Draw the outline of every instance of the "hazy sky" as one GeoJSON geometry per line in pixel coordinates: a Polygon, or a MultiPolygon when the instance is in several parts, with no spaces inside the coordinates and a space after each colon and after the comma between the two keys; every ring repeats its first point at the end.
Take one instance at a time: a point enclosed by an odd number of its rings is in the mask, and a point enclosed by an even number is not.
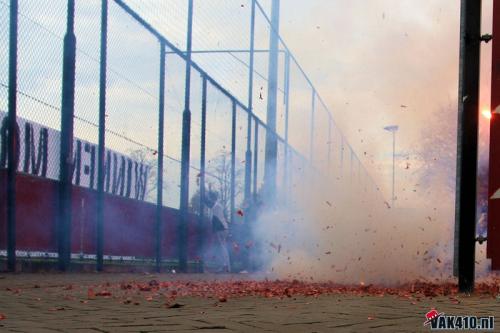
{"type": "MultiPolygon", "coordinates": [[[[450,103],[455,103],[457,97],[460,1],[436,0],[313,0],[309,1],[291,0],[282,0],[282,32],[289,46],[318,87],[319,92],[327,102],[351,143],[358,152],[367,151],[375,156],[373,165],[368,159],[363,162],[375,167],[372,174],[383,185],[389,184],[391,141],[390,134],[381,130],[384,125],[397,124],[401,127],[397,137],[397,150],[410,153],[418,144],[419,136],[424,126],[432,126],[432,114],[450,103]]],[[[490,46],[483,46],[482,53],[483,57],[481,108],[489,108],[489,88],[490,46]]],[[[483,33],[491,33],[491,0],[483,1],[484,11],[483,33]]],[[[398,170],[401,175],[405,170],[398,170]]]]}

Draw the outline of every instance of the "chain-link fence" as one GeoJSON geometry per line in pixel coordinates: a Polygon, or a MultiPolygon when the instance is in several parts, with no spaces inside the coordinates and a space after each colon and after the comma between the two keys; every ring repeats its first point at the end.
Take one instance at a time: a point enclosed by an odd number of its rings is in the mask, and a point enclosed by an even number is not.
{"type": "Polygon", "coordinates": [[[157,261],[157,269],[168,259],[179,258],[183,270],[188,261],[195,260],[203,247],[205,191],[217,191],[229,220],[242,219],[244,211],[271,187],[279,200],[286,200],[294,185],[309,171],[333,181],[340,181],[377,200],[380,195],[370,176],[336,124],[330,111],[313,85],[273,26],[267,6],[256,1],[155,1],[14,1],[0,0],[0,106],[2,161],[2,230],[16,230],[15,234],[1,232],[0,247],[12,257],[15,250],[38,251],[61,258],[61,250],[83,258],[111,259],[125,256],[157,261]],[[17,58],[15,94],[18,130],[13,141],[18,151],[16,209],[7,198],[15,196],[6,192],[8,137],[12,135],[7,120],[13,104],[8,91],[15,86],[9,77],[13,58],[17,58]],[[72,200],[66,207],[71,213],[68,222],[60,215],[66,204],[59,200],[65,181],[61,174],[61,132],[72,140],[70,173],[72,200]],[[70,80],[74,81],[73,108],[62,111],[66,96],[62,92],[72,87],[63,77],[72,64],[76,70],[70,80]],[[76,40],[73,56],[68,38],[72,23],[76,40]],[[64,122],[63,112],[72,112],[73,124],[64,122]],[[71,248],[61,248],[61,239],[70,239],[71,248]],[[18,42],[17,54],[11,52],[13,40],[18,42]],[[18,213],[13,220],[8,213],[9,208],[18,213]],[[11,37],[17,29],[17,39],[11,37]]]}

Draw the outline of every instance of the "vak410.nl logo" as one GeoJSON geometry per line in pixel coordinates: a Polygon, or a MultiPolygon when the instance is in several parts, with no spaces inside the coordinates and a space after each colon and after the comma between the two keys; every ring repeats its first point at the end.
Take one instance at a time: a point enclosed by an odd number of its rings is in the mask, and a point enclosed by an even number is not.
{"type": "Polygon", "coordinates": [[[424,326],[429,326],[431,330],[494,330],[494,316],[482,317],[473,316],[451,315],[446,315],[442,313],[435,309],[431,309],[425,316],[424,326]]]}

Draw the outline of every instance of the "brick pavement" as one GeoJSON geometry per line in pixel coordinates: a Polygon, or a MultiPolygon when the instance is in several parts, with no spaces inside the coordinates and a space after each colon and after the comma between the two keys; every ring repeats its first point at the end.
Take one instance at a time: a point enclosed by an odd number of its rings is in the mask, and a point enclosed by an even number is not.
{"type": "Polygon", "coordinates": [[[151,297],[147,292],[120,294],[114,291],[110,297],[89,297],[88,288],[105,283],[114,284],[127,281],[147,282],[154,278],[160,281],[179,279],[189,280],[214,279],[214,275],[179,275],[111,274],[0,274],[0,311],[6,318],[0,321],[0,332],[191,332],[199,330],[213,332],[407,332],[430,331],[422,326],[425,313],[432,307],[448,314],[465,314],[481,316],[498,315],[496,326],[500,325],[500,301],[491,297],[469,296],[458,296],[460,303],[450,301],[448,297],[425,298],[414,304],[407,299],[395,296],[323,295],[316,297],[300,296],[280,299],[251,296],[238,298],[228,298],[227,302],[218,302],[215,298],[179,297],[174,301],[182,307],[176,308],[166,308],[164,299],[151,297]]]}

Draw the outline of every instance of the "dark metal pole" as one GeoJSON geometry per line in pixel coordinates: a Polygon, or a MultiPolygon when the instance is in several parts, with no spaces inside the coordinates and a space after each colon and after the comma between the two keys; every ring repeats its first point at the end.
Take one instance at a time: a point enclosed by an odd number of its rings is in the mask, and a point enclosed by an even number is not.
{"type": "Polygon", "coordinates": [[[464,292],[472,292],[474,288],[475,254],[476,191],[477,161],[479,87],[480,65],[481,15],[481,0],[461,0],[460,60],[459,91],[457,167],[456,214],[456,239],[458,237],[458,273],[459,291],[464,292]]]}
{"type": "Polygon", "coordinates": [[[361,184],[361,162],[356,154],[356,158],[358,163],[358,172],[357,170],[358,176],[358,185],[361,184]]]}
{"type": "Polygon", "coordinates": [[[108,0],[102,0],[101,17],[100,55],[100,70],[99,103],[99,123],[98,140],[97,191],[97,227],[96,225],[97,237],[96,266],[97,271],[103,271],[103,235],[104,213],[104,185],[105,163],[105,139],[106,125],[105,121],[106,115],[106,91],[107,69],[107,28],[108,6],[108,0]]]}
{"type": "Polygon", "coordinates": [[[230,220],[232,224],[234,222],[235,204],[235,187],[236,181],[235,183],[236,169],[235,171],[236,163],[236,119],[237,115],[236,102],[233,98],[232,103],[232,114],[231,137],[231,176],[230,187],[231,185],[230,192],[230,220]]]}
{"type": "Polygon", "coordinates": [[[290,170],[289,161],[289,104],[290,82],[290,54],[288,49],[285,54],[285,92],[284,96],[285,110],[285,145],[284,160],[285,158],[284,165],[284,187],[283,185],[284,191],[285,199],[286,201],[289,193],[288,185],[289,187],[289,174],[290,170]]]}
{"type": "Polygon", "coordinates": [[[277,148],[276,127],[277,100],[278,78],[278,59],[279,37],[279,24],[280,0],[272,0],[271,18],[269,55],[268,76],[268,90],[267,117],[266,145],[265,153],[264,190],[266,199],[271,201],[275,200],[276,188],[277,148]]]}
{"type": "Polygon", "coordinates": [[[250,27],[250,42],[249,65],[248,99],[247,140],[247,146],[245,160],[245,200],[248,204],[251,198],[251,177],[252,161],[251,140],[252,130],[251,123],[252,125],[253,102],[253,87],[254,65],[254,56],[255,34],[255,11],[256,7],[255,2],[257,0],[252,0],[251,16],[250,27]]]}
{"type": "Polygon", "coordinates": [[[310,155],[309,157],[311,165],[313,162],[314,152],[313,154],[314,146],[314,131],[315,111],[315,106],[316,92],[314,88],[313,88],[312,92],[311,105],[310,127],[310,155]]]}
{"type": "Polygon", "coordinates": [[[198,233],[199,239],[198,238],[199,251],[200,255],[202,253],[204,246],[204,236],[200,231],[204,229],[202,227],[204,224],[204,209],[205,187],[205,181],[206,159],[206,122],[207,100],[207,80],[206,76],[203,76],[202,87],[202,95],[201,118],[201,140],[200,147],[201,151],[200,156],[200,185],[199,222],[199,228],[200,232],[198,233]]]}
{"type": "Polygon", "coordinates": [[[328,173],[330,173],[331,163],[331,158],[332,132],[332,121],[331,117],[329,117],[328,126],[328,143],[327,162],[327,167],[328,173]]]}
{"type": "Polygon", "coordinates": [[[341,137],[341,145],[339,151],[340,149],[340,167],[341,177],[343,177],[343,173],[344,155],[344,138],[342,134],[341,137]]]}
{"type": "Polygon", "coordinates": [[[191,78],[192,35],[193,15],[193,0],[189,0],[188,5],[187,43],[186,61],[185,90],[185,107],[183,112],[182,135],[181,170],[180,207],[180,216],[178,228],[178,246],[179,268],[180,272],[187,272],[187,230],[188,216],[189,194],[189,179],[190,157],[190,143],[191,121],[190,100],[191,78]]]}
{"type": "Polygon", "coordinates": [[[7,267],[9,271],[16,271],[16,178],[16,174],[18,161],[16,136],[17,130],[17,61],[18,39],[18,0],[10,0],[9,57],[9,77],[8,100],[8,160],[7,183],[7,267]]]}
{"type": "Polygon", "coordinates": [[[157,190],[156,221],[155,239],[156,241],[155,251],[156,255],[156,271],[161,273],[162,250],[162,241],[163,227],[162,223],[163,203],[163,176],[164,142],[164,118],[165,84],[165,43],[160,40],[160,66],[159,89],[159,113],[158,136],[158,141],[157,190]]]}
{"type": "Polygon", "coordinates": [[[350,154],[350,181],[352,184],[353,172],[353,151],[351,146],[349,146],[350,154]]]}
{"type": "Polygon", "coordinates": [[[393,131],[393,152],[392,179],[392,204],[394,207],[395,197],[395,156],[396,138],[396,131],[393,131]]]}
{"type": "Polygon", "coordinates": [[[67,17],[67,30],[64,39],[64,45],[62,87],[61,125],[60,148],[60,171],[59,194],[59,215],[58,238],[58,255],[59,269],[63,271],[67,270],[70,264],[71,248],[72,194],[72,170],[73,164],[72,160],[73,144],[73,129],[74,107],[75,83],[76,43],[76,38],[74,32],[74,22],[75,0],[68,0],[67,17]]]}
{"type": "Polygon", "coordinates": [[[254,200],[256,199],[257,195],[257,186],[258,166],[258,160],[259,138],[258,134],[259,130],[259,123],[256,121],[254,121],[255,125],[254,130],[254,149],[253,170],[253,192],[254,200]]]}

